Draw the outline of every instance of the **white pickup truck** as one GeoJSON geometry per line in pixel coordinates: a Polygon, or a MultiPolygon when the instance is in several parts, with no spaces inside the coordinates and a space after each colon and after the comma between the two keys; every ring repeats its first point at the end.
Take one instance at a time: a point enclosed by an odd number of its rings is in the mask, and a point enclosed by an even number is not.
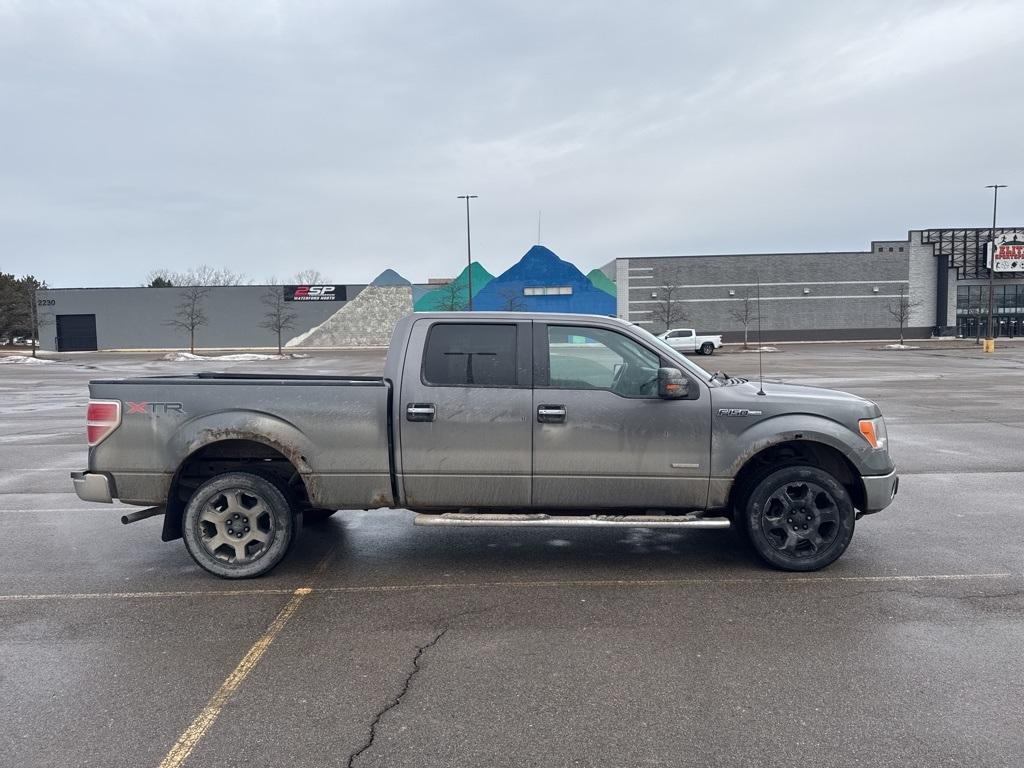
{"type": "Polygon", "coordinates": [[[698,352],[703,355],[712,355],[714,351],[722,346],[722,335],[697,335],[694,329],[680,328],[682,329],[669,329],[658,336],[679,352],[698,352]]]}

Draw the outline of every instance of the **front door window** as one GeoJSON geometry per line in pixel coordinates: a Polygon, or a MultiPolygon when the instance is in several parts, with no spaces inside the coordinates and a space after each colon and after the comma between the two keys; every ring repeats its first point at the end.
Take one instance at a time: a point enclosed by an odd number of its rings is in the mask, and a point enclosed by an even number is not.
{"type": "Polygon", "coordinates": [[[607,390],[623,397],[636,398],[657,397],[657,371],[660,363],[659,356],[619,333],[603,329],[548,325],[549,357],[549,387],[556,389],[592,389],[607,390]]]}

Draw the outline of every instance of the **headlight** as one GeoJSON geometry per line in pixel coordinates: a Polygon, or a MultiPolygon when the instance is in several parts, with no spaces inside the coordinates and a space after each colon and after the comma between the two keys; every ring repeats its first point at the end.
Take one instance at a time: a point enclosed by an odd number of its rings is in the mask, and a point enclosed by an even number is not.
{"type": "Polygon", "coordinates": [[[860,433],[874,449],[885,449],[887,445],[887,432],[884,420],[882,416],[871,419],[863,419],[858,422],[860,433]]]}

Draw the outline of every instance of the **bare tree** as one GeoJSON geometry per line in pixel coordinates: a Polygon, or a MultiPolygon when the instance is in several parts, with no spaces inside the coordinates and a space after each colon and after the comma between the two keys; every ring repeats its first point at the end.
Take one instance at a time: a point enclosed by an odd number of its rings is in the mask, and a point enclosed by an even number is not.
{"type": "Polygon", "coordinates": [[[439,311],[462,311],[466,309],[467,303],[461,286],[453,280],[436,289],[439,295],[437,302],[437,307],[439,311]]]}
{"type": "Polygon", "coordinates": [[[264,315],[265,320],[258,325],[269,330],[276,335],[278,355],[282,355],[282,331],[293,327],[298,314],[290,311],[287,302],[285,301],[283,287],[271,283],[267,288],[261,300],[267,310],[264,315]]]}
{"type": "Polygon", "coordinates": [[[503,310],[515,312],[524,311],[526,307],[525,303],[520,292],[511,288],[507,288],[502,290],[500,294],[503,304],[503,310]]]}
{"type": "Polygon", "coordinates": [[[205,300],[209,293],[209,287],[195,285],[186,287],[180,292],[181,302],[176,309],[176,317],[166,324],[189,333],[189,345],[191,354],[195,354],[195,329],[208,325],[208,319],[204,307],[205,300]]]}
{"type": "Polygon", "coordinates": [[[656,329],[660,326],[662,330],[669,330],[679,322],[686,319],[686,314],[680,303],[680,297],[685,286],[680,270],[671,270],[664,273],[661,286],[655,286],[652,291],[652,298],[657,299],[652,306],[652,315],[656,329]]]}
{"type": "Polygon", "coordinates": [[[895,302],[891,302],[888,307],[888,312],[893,319],[899,326],[899,344],[904,345],[904,329],[910,317],[912,310],[920,306],[922,302],[920,300],[912,299],[907,295],[905,286],[901,284],[899,290],[899,295],[895,302]]]}
{"type": "Polygon", "coordinates": [[[329,279],[316,269],[307,269],[296,272],[293,278],[295,283],[301,285],[322,285],[330,282],[329,279]]]}
{"type": "Polygon", "coordinates": [[[152,271],[147,275],[147,285],[154,287],[161,287],[178,286],[182,287],[195,286],[205,287],[210,286],[222,286],[251,285],[253,280],[243,273],[224,268],[218,268],[207,265],[201,265],[184,271],[174,271],[166,269],[160,269],[152,271]]]}
{"type": "Polygon", "coordinates": [[[739,302],[734,308],[729,311],[731,317],[743,326],[744,337],[743,342],[744,349],[749,349],[748,338],[749,327],[758,320],[759,310],[757,299],[751,295],[750,287],[747,287],[742,298],[738,300],[739,302]]]}

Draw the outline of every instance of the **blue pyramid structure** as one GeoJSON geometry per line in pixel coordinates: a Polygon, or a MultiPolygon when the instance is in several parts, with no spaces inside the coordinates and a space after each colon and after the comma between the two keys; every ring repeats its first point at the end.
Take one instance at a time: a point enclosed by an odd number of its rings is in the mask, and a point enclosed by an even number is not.
{"type": "Polygon", "coordinates": [[[473,309],[480,311],[517,311],[587,313],[614,316],[616,312],[616,299],[598,288],[574,265],[560,258],[545,246],[535,245],[518,262],[479,291],[473,299],[473,309]],[[537,291],[526,292],[526,288],[539,289],[564,289],[561,293],[548,292],[538,295],[537,291]]]}

